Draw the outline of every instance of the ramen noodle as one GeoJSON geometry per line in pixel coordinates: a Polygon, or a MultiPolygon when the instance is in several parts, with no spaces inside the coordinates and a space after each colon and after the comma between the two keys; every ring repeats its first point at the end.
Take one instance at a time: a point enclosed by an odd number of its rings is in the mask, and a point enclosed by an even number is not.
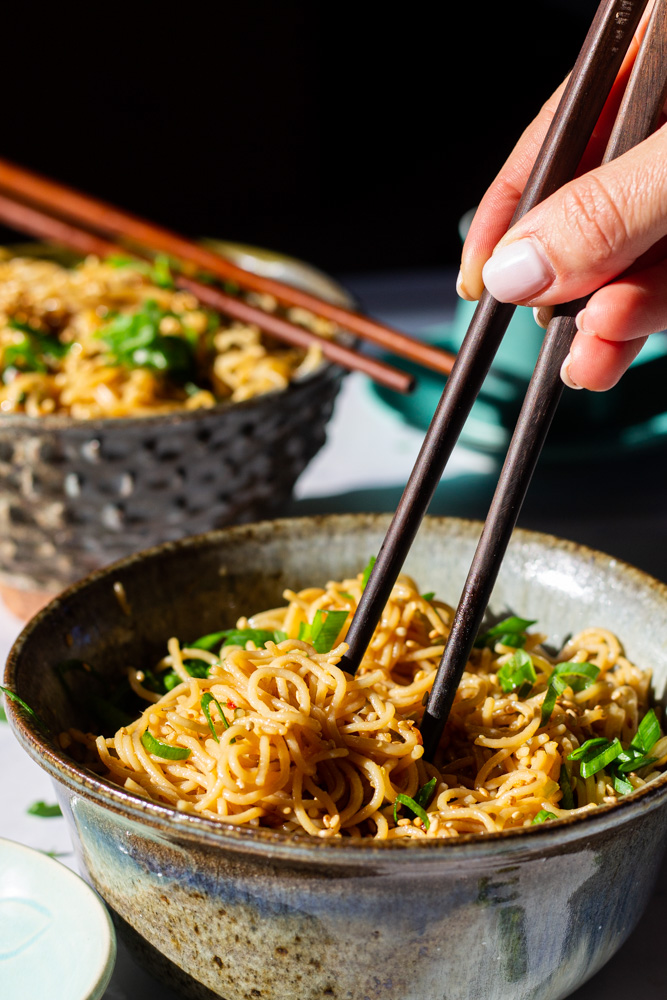
{"type": "MultiPolygon", "coordinates": [[[[193,294],[174,289],[167,263],[160,258],[154,266],[120,257],[102,261],[92,256],[70,269],[50,260],[0,256],[0,414],[23,413],[34,417],[60,413],[83,419],[157,414],[176,409],[211,407],[222,401],[238,402],[266,392],[285,388],[291,380],[312,371],[323,359],[318,344],[304,351],[280,343],[264,335],[257,327],[229,321],[201,306],[193,294]]],[[[335,326],[300,309],[287,309],[286,318],[330,338],[335,326]]],[[[268,311],[277,311],[278,304],[271,296],[246,293],[246,300],[268,311]]]]}
{"type": "Polygon", "coordinates": [[[630,664],[613,633],[592,627],[571,638],[556,658],[546,654],[540,634],[525,631],[532,623],[511,617],[481,636],[465,669],[434,764],[424,761],[419,725],[454,611],[404,577],[397,582],[357,674],[353,678],[337,666],[347,647],[343,638],[365,582],[359,577],[286,594],[287,606],[240,619],[236,629],[184,645],[170,638],[166,655],[153,670],[128,668],[129,681],[136,694],[149,703],[140,717],[107,738],[73,731],[60,737],[65,748],[94,755],[97,769],[126,789],[184,811],[228,824],[258,826],[322,837],[447,838],[500,831],[587,812],[647,783],[667,761],[667,742],[648,703],[650,672],[630,664]]]}

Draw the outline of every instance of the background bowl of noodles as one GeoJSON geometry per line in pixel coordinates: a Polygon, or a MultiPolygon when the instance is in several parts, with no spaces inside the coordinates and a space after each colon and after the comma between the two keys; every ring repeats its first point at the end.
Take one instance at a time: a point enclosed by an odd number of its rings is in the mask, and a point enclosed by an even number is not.
{"type": "MultiPolygon", "coordinates": [[[[104,346],[97,337],[116,307],[121,317],[150,297],[148,290],[121,284],[129,269],[118,266],[108,285],[94,262],[72,292],[85,305],[74,321],[87,330],[66,334],[77,341],[60,362],[58,393],[52,391],[54,378],[41,372],[25,375],[13,369],[27,366],[21,350],[40,347],[41,332],[59,324],[68,306],[48,268],[56,264],[72,265],[73,259],[37,244],[15,249],[11,260],[26,259],[26,269],[34,266],[33,256],[45,260],[45,273],[34,276],[36,306],[28,300],[32,293],[22,274],[3,273],[0,307],[4,341],[0,412],[0,589],[10,607],[25,618],[55,593],[92,570],[147,546],[220,526],[272,516],[290,496],[297,477],[324,442],[326,426],[344,371],[323,359],[316,349],[305,355],[277,342],[265,344],[254,329],[237,324],[220,335],[230,341],[214,360],[220,376],[213,394],[181,379],[181,385],[167,390],[156,369],[107,365],[86,353],[104,346]],[[96,289],[103,289],[105,317],[92,316],[93,334],[86,317],[93,315],[96,289]]],[[[277,254],[235,244],[213,244],[239,265],[306,289],[345,306],[353,304],[343,289],[321,272],[301,262],[277,254]]],[[[152,289],[166,300],[155,305],[160,326],[168,335],[173,291],[152,289]]],[[[201,332],[207,316],[179,292],[189,322],[201,332]]],[[[316,326],[319,321],[300,314],[294,321],[316,326]]],[[[44,371],[53,358],[49,355],[36,361],[44,371]]],[[[169,336],[161,343],[180,344],[169,336]]],[[[8,253],[0,263],[7,270],[8,253]]]]}
{"type": "MultiPolygon", "coordinates": [[[[658,777],[617,801],[563,819],[483,834],[467,832],[448,838],[311,837],[274,829],[223,823],[148,799],[107,781],[63,752],[58,733],[89,725],[93,704],[85,671],[72,670],[63,685],[63,664],[82,659],[110,686],[132,665],[146,668],[161,659],[169,636],[191,637],[233,626],[240,616],[284,603],[282,592],[354,578],[382,541],[389,520],[383,516],[359,515],[287,520],[240,526],[161,546],[97,572],[56,599],[27,626],[10,655],[4,683],[38,712],[48,732],[10,701],[7,714],[23,747],[51,774],[76,843],[82,870],[108,903],[118,927],[142,962],[187,997],[339,998],[396,997],[504,1000],[535,996],[548,1000],[565,997],[600,968],[627,937],[643,910],[661,860],[667,829],[667,776],[658,777]]],[[[549,536],[516,531],[490,604],[495,617],[513,613],[535,620],[557,650],[573,632],[591,627],[614,630],[632,661],[652,670],[655,704],[662,700],[667,682],[667,587],[606,555],[549,536]]],[[[408,558],[406,571],[445,602],[455,605],[478,537],[479,525],[452,519],[427,519],[408,558]]]]}

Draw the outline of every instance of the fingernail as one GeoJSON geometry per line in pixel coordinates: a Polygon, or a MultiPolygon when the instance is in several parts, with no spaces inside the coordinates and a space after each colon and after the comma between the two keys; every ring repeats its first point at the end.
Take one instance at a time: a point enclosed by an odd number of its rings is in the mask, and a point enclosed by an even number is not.
{"type": "Polygon", "coordinates": [[[465,287],[463,281],[462,272],[463,271],[459,270],[456,282],[456,289],[458,296],[467,301],[474,301],[472,296],[468,292],[465,287]]]}
{"type": "Polygon", "coordinates": [[[540,307],[533,307],[533,313],[534,319],[538,326],[544,329],[546,329],[552,317],[553,311],[553,307],[549,306],[542,306],[540,307]]]}
{"type": "Polygon", "coordinates": [[[596,336],[595,332],[587,327],[586,322],[586,309],[584,308],[575,316],[575,322],[578,332],[588,336],[596,336]]]}
{"type": "Polygon", "coordinates": [[[498,300],[504,302],[512,302],[523,301],[538,293],[552,282],[552,272],[538,243],[531,239],[521,239],[496,251],[483,267],[483,278],[486,289],[498,300]]]}
{"type": "Polygon", "coordinates": [[[579,390],[583,388],[574,382],[570,375],[569,368],[572,361],[572,356],[569,352],[561,367],[560,376],[566,386],[572,389],[579,390]]]}

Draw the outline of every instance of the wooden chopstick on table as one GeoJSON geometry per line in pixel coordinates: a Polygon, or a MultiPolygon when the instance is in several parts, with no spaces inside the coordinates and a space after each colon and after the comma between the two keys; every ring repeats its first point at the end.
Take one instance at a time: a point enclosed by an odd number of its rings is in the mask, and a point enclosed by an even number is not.
{"type": "MultiPolygon", "coordinates": [[[[217,287],[205,284],[177,272],[173,276],[174,284],[193,293],[203,304],[243,322],[256,325],[276,338],[304,349],[316,343],[325,357],[347,369],[361,371],[377,382],[399,392],[406,393],[414,388],[415,380],[412,376],[380,360],[353,350],[338,341],[324,338],[305,328],[289,322],[281,317],[252,306],[242,299],[227,294],[217,287]]],[[[128,253],[125,247],[107,241],[98,236],[15,200],[0,193],[0,221],[26,234],[55,242],[84,255],[92,254],[101,258],[128,253]]],[[[131,255],[143,260],[151,259],[133,249],[131,255]]]]}
{"type": "MultiPolygon", "coordinates": [[[[585,298],[557,307],[549,325],[524,401],[501,474],[452,625],[450,633],[421,724],[425,758],[431,759],[439,743],[455,694],[481,625],[487,605],[536,465],[563,390],[560,372],[576,332],[575,317],[585,303],[585,298]]],[[[657,0],[618,113],[602,162],[607,163],[631,149],[654,131],[667,97],[667,0],[657,0]]]]}
{"type": "MultiPolygon", "coordinates": [[[[404,491],[387,533],[347,634],[349,649],[341,661],[342,669],[355,672],[369,643],[466,419],[478,394],[516,306],[497,302],[486,290],[480,300],[404,491]]],[[[595,16],[512,220],[512,224],[573,177],[610,92],[648,0],[603,0],[595,16]]]]}
{"type": "Polygon", "coordinates": [[[441,373],[450,374],[454,363],[453,355],[402,333],[361,314],[326,301],[312,294],[270,278],[249,272],[209,249],[155,224],[88,195],[0,159],[0,188],[12,195],[41,207],[51,214],[76,222],[86,229],[112,236],[150,250],[163,252],[174,258],[189,262],[220,279],[235,282],[242,288],[273,295],[282,306],[302,308],[323,317],[394,354],[441,373]]]}

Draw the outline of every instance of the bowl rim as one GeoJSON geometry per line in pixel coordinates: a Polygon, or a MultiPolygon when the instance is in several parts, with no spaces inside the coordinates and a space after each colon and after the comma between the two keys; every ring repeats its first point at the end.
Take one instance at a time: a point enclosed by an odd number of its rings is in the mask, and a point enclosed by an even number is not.
{"type": "MultiPolygon", "coordinates": [[[[100,433],[113,427],[136,428],[149,428],[154,425],[166,426],[199,420],[208,415],[219,416],[230,410],[236,411],[251,409],[260,401],[270,401],[275,397],[298,391],[302,387],[338,371],[347,374],[346,370],[335,362],[323,358],[314,370],[290,380],[284,389],[273,389],[254,397],[236,402],[222,400],[213,406],[194,409],[178,408],[158,413],[119,417],[78,418],[65,414],[47,414],[35,417],[22,413],[0,414],[0,429],[59,431],[77,429],[88,430],[92,433],[100,433]]],[[[257,273],[261,273],[265,264],[272,262],[282,263],[293,269],[296,275],[304,275],[304,280],[294,282],[295,286],[309,291],[308,275],[312,275],[312,281],[321,280],[331,287],[331,299],[337,298],[348,308],[355,309],[358,304],[352,294],[335,278],[308,262],[281,252],[227,240],[207,239],[201,241],[210,247],[222,249],[233,259],[244,259],[244,269],[251,271],[250,262],[254,259],[257,273]]],[[[54,252],[52,246],[39,241],[7,246],[6,249],[20,251],[27,255],[30,248],[34,247],[36,253],[29,255],[39,257],[39,250],[47,254],[46,259],[57,257],[59,248],[54,252]]],[[[351,346],[356,338],[342,330],[342,341],[351,346]]],[[[62,250],[64,256],[82,259],[79,255],[62,250]]],[[[14,256],[22,255],[18,251],[14,256]]]]}
{"type": "MultiPolygon", "coordinates": [[[[299,862],[357,863],[364,857],[404,859],[408,850],[411,862],[432,863],[443,850],[447,859],[461,860],[461,856],[481,858],[500,853],[513,854],[584,840],[629,822],[660,806],[667,798],[667,772],[614,804],[599,805],[585,813],[544,824],[481,834],[462,834],[454,838],[400,838],[382,841],[371,838],[314,838],[304,833],[288,834],[266,828],[246,828],[183,812],[132,793],[90,771],[67,756],[13,700],[5,698],[6,716],[21,746],[51,777],[74,793],[172,839],[191,840],[228,850],[299,862]]],[[[157,545],[95,571],[62,592],[27,623],[10,650],[2,683],[13,692],[21,658],[35,628],[54,614],[70,598],[95,583],[142,562],[181,550],[214,547],[228,538],[278,529],[298,532],[300,527],[317,525],[320,530],[343,523],[382,527],[392,515],[355,513],[284,518],[228,527],[157,545]]],[[[614,571],[629,576],[660,595],[667,602],[667,585],[632,565],[587,546],[540,532],[516,528],[512,538],[525,544],[540,543],[576,555],[588,561],[613,563],[614,571]]],[[[426,517],[426,523],[452,524],[467,535],[479,535],[483,523],[454,517],[426,517]]]]}

